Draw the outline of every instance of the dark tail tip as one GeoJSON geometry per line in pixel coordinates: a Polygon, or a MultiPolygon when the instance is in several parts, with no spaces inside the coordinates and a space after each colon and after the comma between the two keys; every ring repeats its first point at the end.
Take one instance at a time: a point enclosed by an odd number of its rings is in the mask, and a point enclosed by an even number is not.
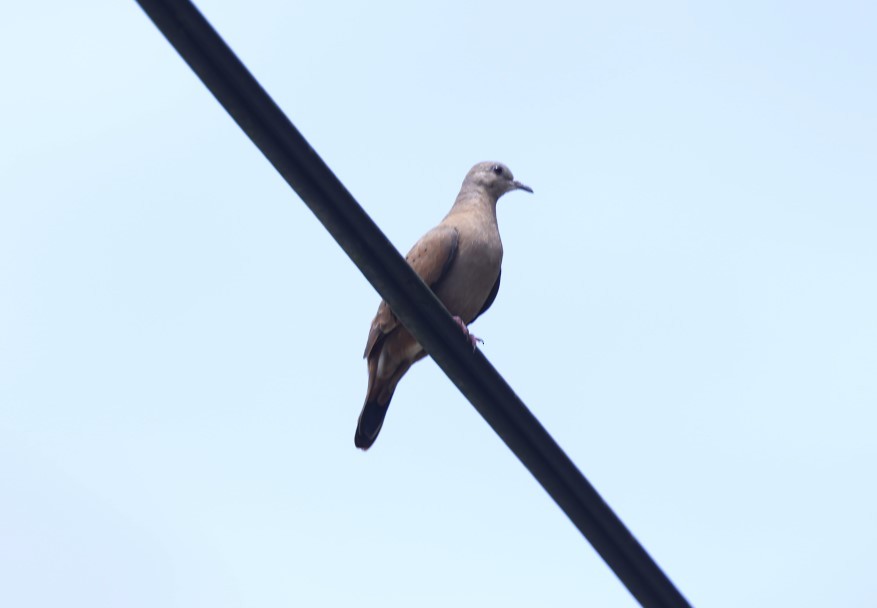
{"type": "Polygon", "coordinates": [[[388,404],[382,407],[377,401],[373,400],[365,403],[359,418],[354,441],[356,447],[365,450],[369,449],[376,440],[381,428],[388,409],[388,404]]]}

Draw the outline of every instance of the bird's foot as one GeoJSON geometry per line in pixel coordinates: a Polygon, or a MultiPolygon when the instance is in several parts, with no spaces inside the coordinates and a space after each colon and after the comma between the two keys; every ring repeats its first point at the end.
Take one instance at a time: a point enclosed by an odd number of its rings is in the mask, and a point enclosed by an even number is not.
{"type": "Polygon", "coordinates": [[[484,340],[476,336],[470,332],[467,326],[459,316],[454,316],[453,319],[458,325],[461,329],[466,338],[470,343],[474,352],[477,348],[478,343],[484,343],[484,340]]]}

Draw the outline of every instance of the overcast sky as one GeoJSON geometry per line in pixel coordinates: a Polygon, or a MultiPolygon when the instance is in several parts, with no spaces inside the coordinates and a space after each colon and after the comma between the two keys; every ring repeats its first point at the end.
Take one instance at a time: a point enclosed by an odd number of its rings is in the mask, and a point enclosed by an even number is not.
{"type": "MultiPolygon", "coordinates": [[[[370,3],[201,0],[199,8],[402,252],[446,213],[469,166],[484,159],[504,161],[536,194],[510,193],[498,205],[505,252],[502,287],[493,308],[473,326],[486,354],[694,606],[873,607],[877,602],[877,376],[877,6],[872,2],[496,2],[370,3]]],[[[0,604],[12,607],[523,606],[635,606],[634,600],[554,503],[430,359],[416,365],[400,385],[379,440],[367,454],[353,448],[353,434],[367,383],[362,351],[379,296],[133,1],[74,3],[10,3],[0,21],[0,121],[0,604]]]]}

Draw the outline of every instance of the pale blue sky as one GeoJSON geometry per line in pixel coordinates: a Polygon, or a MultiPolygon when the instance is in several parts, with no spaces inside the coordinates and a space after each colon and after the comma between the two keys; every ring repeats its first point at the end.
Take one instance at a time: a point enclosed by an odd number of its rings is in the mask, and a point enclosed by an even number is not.
{"type": "MultiPolygon", "coordinates": [[[[877,237],[877,10],[871,2],[575,3],[309,3],[200,1],[200,8],[370,214],[402,251],[445,214],[467,169],[478,160],[500,159],[536,192],[505,197],[498,209],[506,253],[499,299],[474,328],[487,355],[694,605],[699,607],[877,605],[877,441],[877,237]]],[[[568,520],[430,360],[417,365],[400,386],[380,439],[368,454],[354,449],[352,439],[367,380],[361,351],[379,298],[305,207],[189,70],[134,2],[50,3],[10,4],[0,22],[2,144],[0,158],[0,605],[17,607],[296,606],[634,606],[634,601],[568,520]]]]}

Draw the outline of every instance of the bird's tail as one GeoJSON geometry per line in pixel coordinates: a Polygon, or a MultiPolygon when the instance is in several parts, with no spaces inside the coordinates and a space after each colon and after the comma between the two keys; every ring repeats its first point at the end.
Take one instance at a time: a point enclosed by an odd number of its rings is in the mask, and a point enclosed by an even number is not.
{"type": "Polygon", "coordinates": [[[398,383],[413,363],[426,355],[424,351],[420,351],[413,359],[401,362],[392,374],[387,378],[381,379],[377,378],[378,357],[369,358],[369,382],[365,401],[360,415],[354,440],[356,447],[366,450],[374,443],[382,427],[389,406],[398,383]]]}
{"type": "Polygon", "coordinates": [[[367,399],[364,405],[359,418],[354,440],[355,446],[363,450],[369,449],[375,441],[380,431],[389,407],[389,399],[385,405],[380,404],[377,399],[367,399]]]}

